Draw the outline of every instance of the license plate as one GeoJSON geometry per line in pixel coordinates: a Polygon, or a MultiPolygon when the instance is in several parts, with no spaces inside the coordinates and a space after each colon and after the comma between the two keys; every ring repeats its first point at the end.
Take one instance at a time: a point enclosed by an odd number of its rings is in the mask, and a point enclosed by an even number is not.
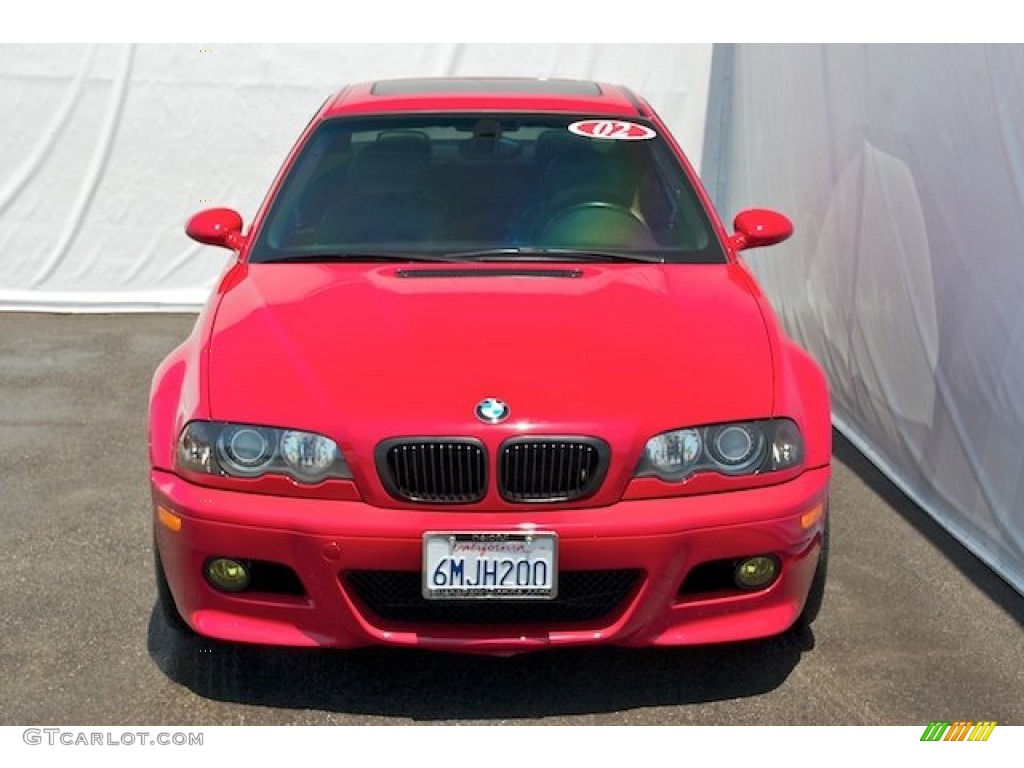
{"type": "Polygon", "coordinates": [[[551,599],[557,597],[557,535],[550,532],[427,532],[423,538],[423,569],[422,588],[423,596],[428,599],[551,599]]]}

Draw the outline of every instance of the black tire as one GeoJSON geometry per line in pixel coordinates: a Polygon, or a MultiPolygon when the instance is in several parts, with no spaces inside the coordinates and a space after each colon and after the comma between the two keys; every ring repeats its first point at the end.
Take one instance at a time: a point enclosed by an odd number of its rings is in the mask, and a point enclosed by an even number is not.
{"type": "Polygon", "coordinates": [[[155,576],[159,609],[166,623],[172,628],[182,633],[191,634],[195,633],[183,618],[175,603],[165,574],[157,545],[155,540],[153,545],[155,576]]]}
{"type": "Polygon", "coordinates": [[[829,550],[830,544],[830,522],[831,516],[826,503],[826,515],[821,549],[817,566],[804,608],[796,623],[796,628],[807,628],[814,622],[820,611],[824,597],[827,578],[829,550]]]}

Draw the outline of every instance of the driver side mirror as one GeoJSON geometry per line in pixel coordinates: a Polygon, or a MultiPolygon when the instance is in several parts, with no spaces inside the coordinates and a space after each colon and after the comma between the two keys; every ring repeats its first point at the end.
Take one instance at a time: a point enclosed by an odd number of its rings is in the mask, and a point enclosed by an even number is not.
{"type": "Polygon", "coordinates": [[[737,214],[734,220],[735,233],[730,237],[730,242],[736,250],[767,246],[779,243],[790,237],[793,232],[793,225],[787,217],[774,211],[766,209],[748,209],[737,214]]]}
{"type": "Polygon", "coordinates": [[[186,225],[186,235],[200,243],[238,250],[245,244],[245,238],[241,232],[243,221],[239,213],[232,209],[224,208],[211,208],[196,213],[189,219],[186,225]]]}

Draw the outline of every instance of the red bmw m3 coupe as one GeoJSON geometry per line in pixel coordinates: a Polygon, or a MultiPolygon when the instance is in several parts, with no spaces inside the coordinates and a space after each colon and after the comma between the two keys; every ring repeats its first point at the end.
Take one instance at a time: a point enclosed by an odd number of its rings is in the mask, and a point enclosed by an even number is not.
{"type": "Polygon", "coordinates": [[[159,603],[171,622],[207,637],[260,644],[349,648],[372,644],[502,654],[574,645],[674,646],[773,636],[813,620],[821,601],[826,573],[831,436],[827,385],[817,364],[786,337],[739,251],[781,242],[793,231],[785,216],[763,209],[744,210],[726,231],[682,151],[650,104],[627,88],[602,83],[546,79],[418,79],[352,84],[327,101],[304,131],[250,225],[225,207],[198,212],[186,225],[190,238],[234,252],[192,331],[154,373],[148,430],[159,603]]]}

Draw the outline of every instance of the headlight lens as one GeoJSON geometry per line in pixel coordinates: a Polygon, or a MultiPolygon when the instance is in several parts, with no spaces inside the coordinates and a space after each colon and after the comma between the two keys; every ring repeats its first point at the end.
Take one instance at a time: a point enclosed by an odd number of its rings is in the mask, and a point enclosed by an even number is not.
{"type": "Polygon", "coordinates": [[[338,456],[337,446],[332,440],[315,434],[292,430],[283,433],[280,440],[281,455],[285,463],[296,476],[310,479],[322,477],[336,460],[338,456]]]}
{"type": "Polygon", "coordinates": [[[351,480],[351,474],[337,445],[332,439],[313,433],[254,425],[196,421],[186,425],[180,437],[177,452],[178,465],[182,468],[207,474],[252,478],[272,473],[288,475],[298,482],[310,484],[317,483],[331,477],[351,480]]]}
{"type": "Polygon", "coordinates": [[[702,453],[702,442],[700,432],[694,429],[685,429],[660,434],[649,440],[645,447],[645,461],[661,477],[680,479],[691,472],[697,464],[702,453]]]}
{"type": "Polygon", "coordinates": [[[639,476],[654,476],[667,481],[680,481],[700,470],[712,471],[731,476],[753,474],[790,468],[799,465],[803,455],[803,443],[801,434],[796,424],[788,419],[767,420],[731,423],[669,431],[655,436],[647,442],[643,458],[635,474],[639,476]]]}
{"type": "Polygon", "coordinates": [[[249,426],[232,425],[225,428],[219,435],[216,442],[217,456],[222,464],[233,474],[248,477],[257,476],[265,472],[267,465],[274,459],[273,435],[270,430],[249,426]]]}
{"type": "Polygon", "coordinates": [[[802,461],[804,450],[802,436],[796,424],[788,420],[776,420],[775,425],[775,431],[771,449],[772,469],[780,469],[795,466],[802,461]]]}
{"type": "Polygon", "coordinates": [[[714,462],[731,473],[742,473],[763,460],[765,439],[763,430],[756,424],[738,423],[708,429],[708,454],[714,462]]]}

